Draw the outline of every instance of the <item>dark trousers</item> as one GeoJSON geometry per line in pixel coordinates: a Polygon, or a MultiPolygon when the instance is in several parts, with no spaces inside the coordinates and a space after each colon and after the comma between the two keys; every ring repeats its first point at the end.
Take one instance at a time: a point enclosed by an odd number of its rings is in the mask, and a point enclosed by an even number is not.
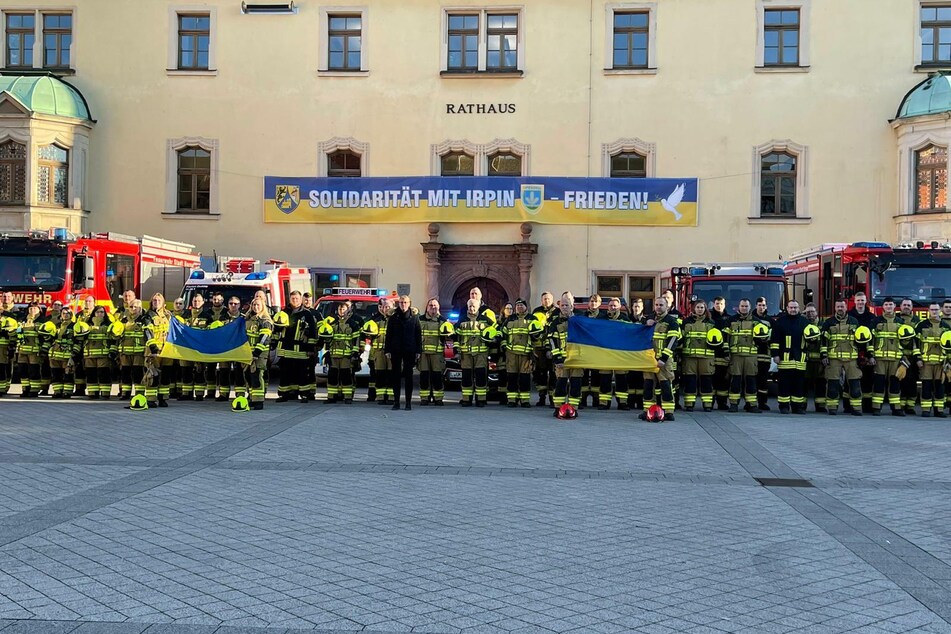
{"type": "Polygon", "coordinates": [[[416,360],[416,354],[412,352],[405,353],[392,354],[391,358],[392,366],[390,373],[390,383],[393,387],[394,393],[394,403],[399,405],[401,393],[401,378],[402,380],[402,386],[405,390],[405,402],[410,403],[412,398],[413,388],[413,371],[416,360]]]}
{"type": "Polygon", "coordinates": [[[771,366],[770,361],[758,360],[757,365],[756,385],[757,389],[757,400],[758,404],[761,408],[765,408],[768,404],[768,386],[769,370],[771,366]]]}
{"type": "Polygon", "coordinates": [[[781,410],[788,409],[805,411],[806,392],[805,389],[805,371],[797,369],[785,369],[781,368],[778,372],[777,381],[777,386],[779,405],[781,410]]]}

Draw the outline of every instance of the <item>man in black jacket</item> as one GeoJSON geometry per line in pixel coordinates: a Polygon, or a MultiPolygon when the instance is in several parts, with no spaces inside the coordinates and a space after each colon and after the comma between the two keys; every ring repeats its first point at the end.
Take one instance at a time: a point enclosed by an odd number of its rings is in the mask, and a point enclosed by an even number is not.
{"type": "Polygon", "coordinates": [[[399,298],[397,306],[387,323],[387,333],[384,350],[386,357],[392,362],[391,379],[394,396],[393,410],[400,410],[401,377],[405,388],[405,410],[412,410],[413,370],[422,352],[422,334],[418,316],[412,312],[410,296],[404,295],[399,298]]]}
{"type": "Polygon", "coordinates": [[[778,365],[778,378],[777,383],[780,414],[804,414],[806,407],[805,376],[806,365],[805,342],[804,338],[805,328],[810,323],[800,312],[799,302],[791,299],[787,304],[786,311],[777,317],[774,321],[771,334],[770,349],[773,361],[778,365]]]}

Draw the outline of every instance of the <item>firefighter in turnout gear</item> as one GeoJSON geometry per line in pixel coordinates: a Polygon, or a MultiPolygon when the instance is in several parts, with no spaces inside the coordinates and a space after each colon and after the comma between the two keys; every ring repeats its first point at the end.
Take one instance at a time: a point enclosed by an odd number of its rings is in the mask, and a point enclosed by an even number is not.
{"type": "Polygon", "coordinates": [[[48,351],[51,373],[51,391],[53,399],[67,399],[71,397],[74,387],[74,363],[75,345],[73,327],[74,323],[71,310],[67,307],[61,309],[56,316],[58,320],[48,322],[54,323],[56,330],[48,351]]]}
{"type": "MultiPolygon", "coordinates": [[[[599,370],[595,369],[584,369],[582,377],[582,393],[581,402],[578,409],[584,409],[587,405],[588,398],[591,397],[592,406],[598,406],[601,380],[599,370]]],[[[589,297],[587,309],[583,316],[593,319],[599,318],[601,314],[600,308],[602,304],[602,297],[598,294],[594,294],[589,297]]]]}
{"type": "MultiPolygon", "coordinates": [[[[533,378],[538,394],[538,400],[535,406],[542,406],[553,403],[550,393],[554,388],[556,378],[552,361],[549,355],[550,351],[545,341],[539,341],[533,350],[534,362],[534,373],[533,378]]],[[[541,296],[541,304],[532,311],[532,313],[542,315],[546,323],[550,322],[553,317],[559,312],[555,305],[552,293],[545,291],[541,296]]]]}
{"type": "MultiPolygon", "coordinates": [[[[227,402],[231,400],[231,393],[233,388],[236,397],[240,396],[247,397],[244,376],[247,363],[233,362],[217,362],[216,367],[216,377],[215,381],[217,388],[216,402],[227,402]]],[[[216,323],[222,326],[243,317],[241,313],[241,299],[233,295],[226,302],[226,312],[219,315],[217,322],[213,321],[208,326],[213,327],[216,323]]]]}
{"type": "MultiPolygon", "coordinates": [[[[628,372],[627,376],[628,384],[628,405],[630,409],[643,409],[643,395],[644,373],[640,371],[632,371],[628,372]]],[[[630,311],[630,319],[632,323],[645,324],[647,319],[643,309],[643,299],[639,297],[635,297],[631,300],[630,311]]]]}
{"type": "Polygon", "coordinates": [[[558,311],[548,320],[546,330],[552,363],[555,371],[556,381],[553,400],[554,414],[557,418],[559,409],[566,403],[575,408],[579,407],[581,396],[581,381],[583,370],[575,368],[568,368],[564,366],[567,356],[568,321],[573,317],[574,296],[569,292],[564,292],[561,297],[558,311]]]}
{"type": "Polygon", "coordinates": [[[342,402],[346,404],[352,404],[354,389],[353,357],[360,355],[360,333],[362,324],[350,315],[350,306],[345,302],[337,302],[335,316],[327,317],[318,327],[318,337],[323,341],[326,348],[325,359],[328,366],[327,403],[342,402]]]}
{"type": "Polygon", "coordinates": [[[241,388],[236,387],[236,395],[244,395],[246,389],[250,391],[251,410],[263,410],[266,388],[265,373],[273,328],[272,319],[263,299],[257,297],[252,300],[250,309],[246,317],[245,325],[249,343],[252,351],[252,360],[250,364],[241,364],[244,373],[241,388]]]}
{"type": "Polygon", "coordinates": [[[694,410],[699,388],[699,394],[704,412],[713,410],[713,381],[715,352],[717,347],[722,347],[723,341],[722,332],[716,328],[707,311],[706,303],[702,300],[696,300],[693,305],[692,314],[682,321],[683,344],[681,350],[683,362],[681,367],[682,387],[684,398],[684,409],[689,412],[694,410]]]}
{"type": "Polygon", "coordinates": [[[668,312],[669,306],[666,297],[657,297],[654,302],[654,316],[646,321],[645,325],[654,327],[653,340],[653,347],[657,361],[657,372],[644,372],[643,412],[638,416],[642,420],[648,420],[648,410],[656,403],[659,392],[665,421],[673,421],[675,407],[673,389],[674,374],[676,367],[674,356],[682,336],[678,318],[668,312]]]}
{"type": "MultiPolygon", "coordinates": [[[[768,335],[765,339],[754,337],[757,353],[757,373],[756,377],[757,387],[757,403],[760,411],[769,411],[768,398],[768,386],[769,372],[771,365],[770,343],[768,335]]],[[[757,297],[753,318],[765,324],[771,329],[774,319],[769,315],[766,297],[757,297]]]]}
{"type": "MultiPolygon", "coordinates": [[[[862,413],[873,413],[874,377],[874,369],[869,355],[860,351],[858,366],[862,374],[861,384],[862,388],[862,413]]],[[[854,307],[848,311],[850,316],[856,319],[859,326],[865,326],[871,331],[874,327],[877,318],[874,313],[868,306],[867,295],[859,290],[853,297],[854,307]]]]}
{"type": "MultiPolygon", "coordinates": [[[[277,356],[280,364],[280,381],[278,389],[278,402],[297,401],[302,387],[301,382],[307,380],[305,364],[315,362],[316,346],[312,343],[317,335],[317,327],[312,313],[302,305],[302,294],[298,291],[292,291],[288,297],[289,305],[276,315],[274,319],[275,326],[282,326],[280,333],[275,335],[276,339],[277,356]]],[[[310,401],[310,397],[304,396],[304,402],[310,401]]]]}
{"type": "Polygon", "coordinates": [[[816,413],[826,413],[826,395],[828,390],[825,375],[825,368],[822,363],[822,356],[823,338],[817,309],[814,303],[807,303],[803,309],[803,314],[813,328],[808,328],[805,333],[806,345],[805,349],[806,355],[806,379],[807,400],[809,390],[813,390],[813,396],[816,413]]]}
{"type": "Polygon", "coordinates": [[[110,329],[111,323],[104,306],[95,306],[90,322],[85,326],[89,329],[79,338],[83,343],[83,359],[85,368],[87,384],[87,396],[91,399],[99,399],[108,400],[111,394],[112,386],[112,359],[118,356],[118,352],[115,339],[110,329]]]}
{"type": "Polygon", "coordinates": [[[837,300],[834,306],[835,314],[823,322],[821,327],[822,335],[821,360],[825,370],[826,390],[826,407],[830,415],[837,415],[840,398],[840,385],[845,384],[848,394],[841,394],[842,399],[849,398],[851,415],[862,416],[861,372],[858,366],[859,347],[867,344],[867,339],[870,334],[867,328],[861,326],[855,318],[847,313],[845,300],[837,300]],[[858,328],[864,329],[859,333],[858,328]]]}
{"type": "MultiPolygon", "coordinates": [[[[625,411],[630,409],[628,402],[628,370],[618,371],[603,370],[599,371],[600,379],[600,385],[598,399],[598,410],[609,410],[613,393],[619,409],[625,411]]],[[[602,318],[614,321],[630,322],[629,318],[621,312],[621,304],[620,299],[615,297],[609,300],[607,310],[602,318]]]]}
{"type": "Polygon", "coordinates": [[[729,412],[737,412],[741,397],[745,400],[744,411],[755,413],[760,412],[756,396],[757,352],[756,341],[753,335],[754,327],[769,333],[768,329],[752,316],[750,299],[743,298],[739,301],[737,314],[729,319],[725,337],[729,344],[730,360],[730,379],[729,412]]]}
{"type": "MultiPolygon", "coordinates": [[[[901,398],[901,403],[906,415],[916,415],[916,404],[918,400],[919,365],[913,361],[920,357],[920,347],[917,335],[913,336],[907,336],[901,340],[902,344],[906,351],[910,363],[905,376],[900,380],[901,398]]],[[[900,305],[900,316],[904,324],[916,329],[921,320],[914,312],[914,306],[911,299],[903,299],[900,305]]]]}
{"type": "Polygon", "coordinates": [[[173,365],[171,359],[163,358],[159,356],[166,340],[171,322],[175,317],[167,308],[164,296],[159,293],[155,293],[150,300],[150,309],[146,316],[144,326],[144,333],[146,345],[143,380],[145,396],[149,407],[167,407],[171,391],[171,383],[173,379],[173,365]]]}
{"type": "Polygon", "coordinates": [[[523,408],[531,408],[531,383],[533,339],[530,329],[540,334],[543,330],[538,326],[530,328],[533,317],[528,314],[528,305],[525,299],[520,298],[515,301],[515,314],[502,326],[503,344],[506,355],[507,365],[508,397],[507,406],[513,408],[519,405],[523,408]]]}
{"type": "MultiPolygon", "coordinates": [[[[714,358],[714,369],[713,382],[714,394],[717,410],[728,411],[730,382],[729,365],[729,345],[724,345],[716,351],[714,358]]],[[[723,333],[727,330],[730,317],[726,311],[726,299],[719,296],[714,298],[709,313],[715,327],[723,333]]]]}
{"type": "Polygon", "coordinates": [[[19,323],[19,342],[17,348],[17,361],[22,389],[20,398],[38,398],[41,387],[41,369],[42,361],[41,352],[40,329],[44,321],[41,315],[41,310],[38,303],[34,302],[27,306],[26,317],[19,323]]]}
{"type": "MultiPolygon", "coordinates": [[[[179,364],[181,368],[181,392],[177,400],[183,401],[188,400],[203,401],[205,396],[206,383],[205,363],[184,360],[180,360],[179,364]]],[[[192,306],[185,310],[181,316],[175,316],[185,325],[192,328],[205,329],[209,325],[208,316],[204,306],[204,299],[199,293],[192,297],[192,306]]]]}
{"type": "Polygon", "coordinates": [[[800,314],[800,306],[796,300],[787,301],[786,311],[777,317],[773,324],[770,341],[770,350],[773,360],[778,366],[777,388],[780,414],[804,414],[806,407],[805,374],[806,366],[806,357],[805,350],[807,343],[805,339],[805,328],[810,325],[807,319],[800,314]]]}
{"type": "Polygon", "coordinates": [[[873,346],[870,356],[870,362],[874,367],[875,376],[873,402],[873,414],[878,416],[887,398],[893,416],[905,416],[901,404],[900,381],[910,363],[899,339],[899,329],[904,323],[895,311],[896,305],[892,297],[886,297],[882,303],[883,314],[875,321],[872,331],[873,337],[873,346]]]}
{"type": "Polygon", "coordinates": [[[130,399],[132,395],[144,392],[143,382],[145,367],[146,340],[145,331],[148,323],[147,316],[143,311],[141,300],[133,299],[114,324],[120,333],[117,344],[119,356],[120,378],[120,398],[124,400],[130,399]]]}
{"type": "MultiPolygon", "coordinates": [[[[86,394],[86,379],[85,368],[81,348],[77,348],[74,360],[74,384],[75,382],[74,396],[82,396],[86,394]]],[[[77,323],[84,323],[88,325],[91,321],[93,311],[96,306],[95,298],[87,295],[83,301],[83,307],[73,320],[77,323]]]]}
{"type": "MultiPolygon", "coordinates": [[[[178,359],[168,359],[169,366],[165,366],[164,361],[161,369],[162,381],[168,380],[169,390],[168,397],[178,399],[182,394],[182,366],[178,359]]],[[[180,321],[184,323],[186,309],[187,309],[184,298],[179,297],[174,300],[171,315],[174,319],[180,317],[180,321]]]]}
{"type": "Polygon", "coordinates": [[[378,312],[368,319],[366,326],[375,332],[371,338],[371,348],[369,356],[369,369],[370,375],[367,402],[377,401],[382,405],[392,404],[393,390],[389,383],[392,366],[384,351],[387,323],[394,310],[394,300],[390,297],[383,297],[378,302],[378,312]],[[373,322],[374,326],[369,326],[369,322],[373,322]]]}
{"type": "Polygon", "coordinates": [[[5,396],[9,391],[12,375],[13,365],[16,359],[17,331],[19,327],[19,312],[14,303],[12,292],[6,291],[0,297],[0,397],[5,396]]]}
{"type": "MultiPolygon", "coordinates": [[[[224,295],[220,292],[214,292],[211,297],[211,304],[204,306],[205,311],[204,318],[206,323],[206,327],[219,327],[228,320],[226,319],[227,309],[224,299],[224,295]]],[[[203,364],[204,368],[203,372],[204,376],[203,384],[205,388],[205,398],[211,399],[215,399],[218,383],[221,377],[219,370],[220,364],[211,362],[203,364]]]]}
{"type": "Polygon", "coordinates": [[[420,404],[424,406],[434,405],[439,406],[444,406],[444,374],[446,366],[445,351],[446,341],[452,338],[454,331],[453,325],[440,314],[440,304],[437,298],[432,298],[427,302],[426,311],[420,318],[420,323],[422,339],[422,353],[419,360],[420,404]]]}
{"type": "Polygon", "coordinates": [[[930,417],[933,412],[936,417],[945,418],[944,405],[945,407],[944,378],[945,368],[948,358],[947,352],[942,345],[943,341],[951,343],[951,325],[942,319],[940,304],[932,303],[929,307],[928,318],[919,322],[915,328],[920,341],[920,349],[916,358],[921,378],[921,405],[923,417],[930,417]]]}
{"type": "Polygon", "coordinates": [[[487,399],[488,367],[487,343],[482,332],[488,328],[495,328],[494,324],[487,318],[479,315],[480,303],[478,299],[470,298],[467,303],[466,318],[455,325],[455,350],[460,356],[462,398],[459,404],[465,407],[473,405],[473,395],[476,407],[484,407],[487,399]]]}

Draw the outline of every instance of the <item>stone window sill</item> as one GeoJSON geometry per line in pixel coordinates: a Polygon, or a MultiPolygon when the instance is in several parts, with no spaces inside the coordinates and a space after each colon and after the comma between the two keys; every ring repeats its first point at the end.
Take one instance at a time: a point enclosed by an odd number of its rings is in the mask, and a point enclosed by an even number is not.
{"type": "Polygon", "coordinates": [[[808,217],[750,217],[747,224],[786,225],[810,224],[812,219],[808,217]]]}
{"type": "Polygon", "coordinates": [[[368,77],[371,71],[367,70],[336,70],[327,69],[323,70],[318,70],[317,73],[318,77],[368,77]]]}
{"type": "Polygon", "coordinates": [[[656,75],[659,70],[655,67],[651,68],[609,68],[603,69],[603,73],[605,76],[620,75],[656,75]]]}
{"type": "Polygon", "coordinates": [[[951,71],[951,63],[946,64],[919,64],[913,67],[913,72],[928,74],[942,71],[951,71]]]}
{"type": "Polygon", "coordinates": [[[507,71],[470,71],[448,70],[442,70],[439,75],[444,78],[474,79],[497,78],[521,78],[524,74],[523,70],[507,71]]]}
{"type": "Polygon", "coordinates": [[[174,212],[173,212],[162,212],[162,217],[166,219],[191,220],[211,220],[215,221],[219,220],[221,214],[217,212],[207,213],[174,212]]]}
{"type": "Polygon", "coordinates": [[[754,68],[754,72],[767,74],[772,73],[806,73],[810,71],[811,66],[758,66],[754,68]]]}
{"type": "Polygon", "coordinates": [[[218,70],[216,69],[189,70],[177,69],[166,69],[167,76],[218,76],[218,70]]]}

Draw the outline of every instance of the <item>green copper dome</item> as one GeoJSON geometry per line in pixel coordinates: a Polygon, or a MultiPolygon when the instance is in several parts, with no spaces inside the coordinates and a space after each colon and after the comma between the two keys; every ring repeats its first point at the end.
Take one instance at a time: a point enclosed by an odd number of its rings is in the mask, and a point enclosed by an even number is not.
{"type": "Polygon", "coordinates": [[[81,93],[74,87],[53,76],[9,75],[0,75],[0,91],[6,91],[27,108],[36,113],[90,120],[92,120],[86,103],[81,93]]]}
{"type": "Polygon", "coordinates": [[[902,101],[896,118],[906,118],[924,115],[942,113],[951,111],[951,76],[941,73],[930,76],[908,92],[902,101]]]}

